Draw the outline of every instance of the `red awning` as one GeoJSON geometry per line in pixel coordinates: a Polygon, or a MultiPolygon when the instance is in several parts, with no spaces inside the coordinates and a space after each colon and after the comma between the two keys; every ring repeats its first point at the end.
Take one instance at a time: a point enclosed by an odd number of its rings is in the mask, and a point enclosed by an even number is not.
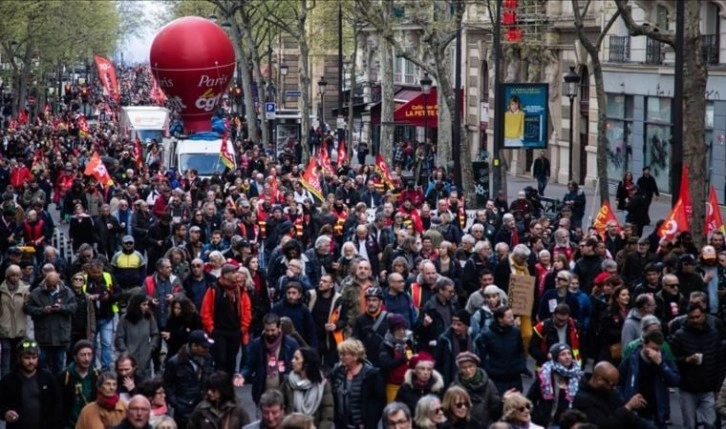
{"type": "MultiPolygon", "coordinates": [[[[410,91],[418,94],[404,104],[396,108],[394,112],[394,120],[397,124],[421,127],[427,126],[437,128],[438,120],[437,92],[436,88],[431,88],[430,92],[427,96],[420,91],[410,91]]],[[[398,93],[394,98],[398,99],[398,93]]]]}

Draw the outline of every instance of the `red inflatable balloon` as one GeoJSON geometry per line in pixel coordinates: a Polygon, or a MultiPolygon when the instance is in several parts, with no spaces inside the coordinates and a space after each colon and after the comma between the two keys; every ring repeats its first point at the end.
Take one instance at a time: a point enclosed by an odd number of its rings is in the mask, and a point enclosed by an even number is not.
{"type": "Polygon", "coordinates": [[[185,17],[173,21],[162,28],[155,37],[152,43],[150,53],[150,65],[153,74],[174,109],[178,111],[183,119],[186,132],[211,131],[211,116],[219,105],[234,71],[235,65],[235,56],[234,49],[228,36],[223,29],[208,19],[197,17],[185,17]]]}

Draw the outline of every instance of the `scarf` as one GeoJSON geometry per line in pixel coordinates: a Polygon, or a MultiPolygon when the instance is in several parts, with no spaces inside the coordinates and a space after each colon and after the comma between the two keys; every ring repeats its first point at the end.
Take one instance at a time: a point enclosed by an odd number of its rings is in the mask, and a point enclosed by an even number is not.
{"type": "Polygon", "coordinates": [[[484,373],[482,369],[478,368],[474,376],[467,379],[463,378],[459,378],[460,384],[468,391],[472,391],[477,389],[482,383],[484,379],[484,373]]]}
{"type": "Polygon", "coordinates": [[[154,416],[162,416],[167,414],[168,412],[168,408],[166,404],[159,406],[153,406],[151,410],[151,415],[154,416]]]}
{"type": "Polygon", "coordinates": [[[412,376],[412,385],[418,390],[427,390],[429,386],[431,378],[430,380],[424,381],[418,378],[414,373],[412,376]]]}
{"type": "Polygon", "coordinates": [[[106,396],[99,392],[96,401],[97,405],[103,409],[108,410],[114,410],[118,402],[120,397],[119,393],[115,393],[111,396],[106,396]]]}
{"type": "Polygon", "coordinates": [[[549,400],[553,400],[555,391],[553,383],[553,375],[555,374],[566,379],[569,382],[566,390],[566,399],[571,404],[579,388],[579,382],[582,372],[577,362],[573,362],[572,367],[568,369],[558,362],[552,361],[547,361],[542,367],[539,373],[540,388],[544,399],[549,400]]]}
{"type": "Polygon", "coordinates": [[[267,377],[269,378],[278,376],[280,372],[280,366],[278,362],[278,355],[277,351],[281,345],[283,336],[281,333],[274,341],[268,342],[266,338],[263,340],[267,359],[268,363],[267,368],[267,377]]]}
{"type": "MultiPolygon", "coordinates": [[[[460,338],[454,334],[452,341],[452,348],[453,356],[458,356],[461,351],[460,348],[460,338]]],[[[475,352],[472,344],[472,340],[470,335],[466,334],[466,343],[467,341],[466,351],[475,352]]]]}
{"type": "Polygon", "coordinates": [[[293,391],[293,409],[306,415],[313,415],[318,409],[322,401],[324,390],[325,380],[319,383],[314,384],[308,379],[301,378],[298,374],[291,372],[288,376],[288,381],[293,391]]]}

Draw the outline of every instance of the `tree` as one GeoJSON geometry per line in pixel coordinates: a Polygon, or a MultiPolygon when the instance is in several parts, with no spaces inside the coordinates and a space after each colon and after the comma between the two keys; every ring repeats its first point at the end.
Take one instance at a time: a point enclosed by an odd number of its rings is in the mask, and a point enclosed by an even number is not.
{"type": "MultiPolygon", "coordinates": [[[[462,1],[442,2],[434,0],[403,2],[408,19],[415,29],[405,29],[412,43],[406,47],[401,36],[386,8],[391,6],[389,1],[384,1],[384,7],[376,0],[357,0],[356,11],[360,19],[393,47],[397,55],[411,61],[436,80],[440,98],[445,102],[439,105],[439,118],[461,107],[455,105],[455,97],[453,84],[450,78],[450,67],[449,48],[461,27],[465,8],[462,1]],[[441,112],[444,108],[448,112],[441,112]]],[[[437,151],[437,164],[445,166],[452,158],[451,123],[443,123],[439,121],[437,151]]],[[[470,150],[460,150],[460,163],[462,170],[462,184],[473,184],[473,177],[470,150]]],[[[461,121],[461,136],[467,136],[464,121],[461,121]]],[[[472,203],[473,193],[466,193],[468,203],[472,203]]],[[[384,54],[381,59],[382,63],[387,60],[384,54]]]]}
{"type": "MultiPolygon", "coordinates": [[[[599,179],[599,193],[601,202],[609,201],[609,186],[607,172],[607,150],[608,146],[606,109],[607,101],[604,84],[602,65],[600,59],[600,52],[603,40],[620,15],[619,11],[614,12],[593,42],[585,31],[585,19],[593,0],[587,0],[583,3],[579,0],[572,0],[572,5],[574,16],[574,22],[578,39],[589,55],[592,66],[592,72],[595,79],[595,85],[598,108],[597,129],[597,168],[599,179]]],[[[573,109],[574,105],[569,107],[573,109]]]]}
{"type": "MultiPolygon", "coordinates": [[[[684,69],[675,73],[681,72],[688,78],[683,80],[683,111],[688,113],[683,115],[683,164],[689,165],[689,187],[693,203],[691,219],[695,219],[690,226],[694,242],[699,247],[704,241],[703,223],[705,218],[706,184],[706,152],[704,148],[706,97],[706,89],[708,72],[703,60],[700,27],[700,10],[701,2],[687,1],[684,4],[684,43],[683,47],[684,69]]],[[[653,26],[637,24],[632,16],[631,6],[627,0],[616,0],[616,5],[631,36],[645,36],[675,48],[675,34],[653,26]]],[[[674,160],[671,164],[675,167],[670,174],[680,174],[681,160],[674,160]]]]}

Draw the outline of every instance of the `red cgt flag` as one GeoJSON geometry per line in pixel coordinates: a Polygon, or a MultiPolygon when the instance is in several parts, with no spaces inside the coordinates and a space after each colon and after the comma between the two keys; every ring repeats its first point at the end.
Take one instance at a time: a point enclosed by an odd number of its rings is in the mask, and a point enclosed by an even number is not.
{"type": "Polygon", "coordinates": [[[390,169],[385,160],[379,152],[376,158],[376,168],[386,184],[390,187],[394,188],[393,180],[392,178],[390,169]]]}
{"type": "Polygon", "coordinates": [[[606,233],[607,225],[611,220],[615,221],[620,232],[621,227],[616,216],[613,211],[609,201],[605,201],[602,205],[596,217],[593,222],[593,228],[595,228],[600,236],[604,238],[606,233]]]}
{"type": "Polygon", "coordinates": [[[94,60],[98,70],[98,74],[108,95],[111,96],[118,101],[120,97],[120,94],[117,80],[114,66],[111,61],[101,56],[95,55],[94,60]]]}
{"type": "Polygon", "coordinates": [[[134,159],[138,168],[141,168],[144,163],[143,160],[143,151],[141,141],[138,135],[134,143],[133,153],[134,159]]]}
{"type": "Polygon", "coordinates": [[[679,198],[683,203],[683,204],[688,219],[692,218],[692,202],[690,193],[689,182],[689,176],[688,178],[689,170],[687,164],[683,164],[681,176],[680,189],[679,194],[679,198]]]}
{"type": "Polygon", "coordinates": [[[674,239],[679,232],[688,231],[690,230],[684,202],[679,198],[669,215],[659,230],[658,235],[662,238],[670,240],[674,239]]]}
{"type": "Polygon", "coordinates": [[[707,203],[707,209],[705,231],[707,236],[708,236],[717,231],[726,232],[720,210],[715,188],[711,185],[709,195],[709,199],[707,203]]]}
{"type": "Polygon", "coordinates": [[[110,186],[114,183],[103,162],[98,152],[94,152],[94,153],[91,159],[87,164],[85,169],[84,174],[88,176],[92,176],[96,178],[101,185],[106,186],[110,186]]]}
{"type": "Polygon", "coordinates": [[[22,108],[18,111],[17,123],[20,125],[25,125],[28,121],[28,114],[26,110],[22,108]]]}
{"type": "Polygon", "coordinates": [[[338,165],[342,165],[344,159],[347,163],[348,159],[347,148],[345,140],[341,139],[338,143],[337,152],[337,161],[338,165]]]}
{"type": "Polygon", "coordinates": [[[332,166],[329,154],[327,148],[327,144],[322,144],[319,154],[321,167],[330,175],[335,175],[335,172],[332,166]]]}
{"type": "Polygon", "coordinates": [[[300,183],[307,189],[321,202],[324,200],[322,187],[320,183],[320,176],[317,169],[317,165],[315,158],[311,157],[301,177],[300,183]]]}

